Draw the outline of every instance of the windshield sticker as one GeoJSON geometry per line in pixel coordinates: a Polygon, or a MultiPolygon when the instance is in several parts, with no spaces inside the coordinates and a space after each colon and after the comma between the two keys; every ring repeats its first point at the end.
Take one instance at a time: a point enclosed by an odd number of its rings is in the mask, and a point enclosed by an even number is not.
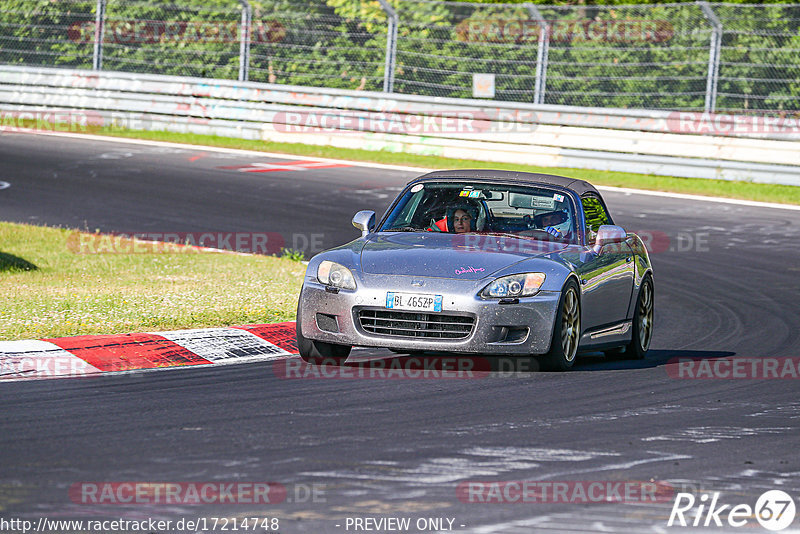
{"type": "Polygon", "coordinates": [[[457,275],[470,273],[474,273],[485,272],[485,268],[480,267],[476,268],[469,266],[461,269],[457,268],[455,270],[455,274],[457,275]]]}
{"type": "Polygon", "coordinates": [[[460,197],[468,197],[472,191],[470,190],[462,190],[459,194],[460,197]]]}
{"type": "Polygon", "coordinates": [[[479,198],[481,193],[480,191],[471,191],[469,195],[470,198],[479,198]]]}
{"type": "Polygon", "coordinates": [[[555,199],[543,197],[532,197],[532,208],[539,208],[544,209],[553,210],[555,206],[555,199]]]}
{"type": "Polygon", "coordinates": [[[418,184],[414,186],[410,189],[411,194],[412,193],[416,193],[420,191],[424,188],[424,185],[422,184],[418,184]]]}
{"type": "Polygon", "coordinates": [[[553,199],[555,200],[553,201],[559,202],[559,203],[564,201],[564,196],[560,194],[554,194],[553,199]]]}

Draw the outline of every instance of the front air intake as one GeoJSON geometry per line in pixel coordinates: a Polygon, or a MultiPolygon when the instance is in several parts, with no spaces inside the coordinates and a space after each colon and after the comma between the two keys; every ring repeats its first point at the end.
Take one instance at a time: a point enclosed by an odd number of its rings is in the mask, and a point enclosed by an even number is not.
{"type": "Polygon", "coordinates": [[[403,312],[388,310],[373,310],[365,309],[358,312],[359,321],[363,330],[371,334],[410,338],[443,339],[462,339],[468,337],[472,331],[475,320],[474,316],[453,315],[434,313],[403,312]]]}

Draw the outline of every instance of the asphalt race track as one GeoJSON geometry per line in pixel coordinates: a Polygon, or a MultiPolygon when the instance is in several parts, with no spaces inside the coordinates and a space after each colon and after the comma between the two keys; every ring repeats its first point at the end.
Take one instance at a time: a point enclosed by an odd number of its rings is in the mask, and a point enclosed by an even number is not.
{"type": "MultiPolygon", "coordinates": [[[[276,362],[123,374],[99,378],[13,382],[0,385],[0,507],[3,518],[114,518],[279,517],[281,532],[346,532],[347,518],[451,518],[455,533],[738,531],[730,527],[666,527],[673,499],[652,503],[478,503],[459,500],[457,485],[469,481],[651,481],[686,490],[720,492],[720,503],[753,505],[764,490],[781,489],[800,499],[800,381],[789,379],[677,379],[668,375],[665,363],[675,357],[800,357],[800,212],[606,192],[605,197],[617,224],[651,237],[656,289],[656,333],[646,361],[609,361],[591,354],[569,373],[494,373],[469,380],[281,379],[276,362]],[[277,482],[288,488],[286,501],[268,505],[88,505],[69,499],[70,486],[83,482],[151,481],[277,482]]],[[[0,135],[0,180],[11,185],[0,191],[1,220],[125,232],[275,232],[310,253],[357,237],[349,221],[359,209],[384,210],[398,190],[414,173],[355,167],[250,172],[221,168],[295,161],[216,153],[199,148],[179,149],[19,134],[0,135]]],[[[392,356],[386,351],[355,351],[356,359],[392,356]]]]}

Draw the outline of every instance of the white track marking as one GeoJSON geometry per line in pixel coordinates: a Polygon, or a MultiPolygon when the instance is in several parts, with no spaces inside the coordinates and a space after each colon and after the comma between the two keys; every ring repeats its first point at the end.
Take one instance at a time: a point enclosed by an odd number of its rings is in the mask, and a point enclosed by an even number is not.
{"type": "Polygon", "coordinates": [[[284,159],[290,158],[297,160],[343,164],[352,166],[413,172],[419,174],[436,170],[417,167],[384,164],[307,156],[284,153],[277,153],[218,147],[148,140],[122,138],[85,134],[80,134],[64,132],[43,132],[32,130],[19,129],[18,132],[39,135],[62,137],[105,142],[180,149],[194,151],[201,149],[205,152],[214,152],[224,154],[233,154],[253,157],[284,159]]]}
{"type": "Polygon", "coordinates": [[[289,354],[288,352],[270,343],[250,332],[235,328],[209,328],[205,329],[196,329],[160,332],[153,332],[216,364],[226,364],[257,360],[261,361],[275,359],[289,354]]]}
{"type": "MultiPolygon", "coordinates": [[[[222,153],[285,159],[289,157],[299,160],[304,160],[343,164],[353,166],[410,172],[420,174],[440,169],[374,163],[294,155],[290,154],[265,152],[186,144],[147,140],[127,139],[93,135],[64,132],[41,132],[30,130],[19,129],[20,132],[42,135],[67,137],[71,138],[151,146],[188,149],[196,149],[201,146],[204,151],[222,153]]],[[[800,206],[783,204],[714,197],[644,190],[606,186],[596,187],[602,191],[665,197],[688,200],[738,205],[751,207],[781,209],[800,211],[800,206]]]]}
{"type": "Polygon", "coordinates": [[[18,341],[0,341],[0,380],[17,380],[96,375],[103,372],[85,361],[52,343],[39,340],[20,340],[18,341]]]}
{"type": "Polygon", "coordinates": [[[626,188],[606,186],[596,186],[597,190],[627,194],[635,194],[689,200],[739,205],[751,207],[772,208],[800,211],[800,206],[784,204],[773,203],[714,197],[657,191],[642,190],[626,188]]]}
{"type": "Polygon", "coordinates": [[[0,181],[0,190],[4,189],[9,188],[11,184],[9,183],[4,181],[0,181]]]}

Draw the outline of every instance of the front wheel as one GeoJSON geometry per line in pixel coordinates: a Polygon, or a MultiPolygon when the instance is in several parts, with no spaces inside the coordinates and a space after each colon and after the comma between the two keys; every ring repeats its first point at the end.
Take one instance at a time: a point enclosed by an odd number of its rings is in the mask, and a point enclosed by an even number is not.
{"type": "Polygon", "coordinates": [[[540,358],[541,368],[548,371],[565,371],[571,368],[576,358],[581,331],[581,320],[579,291],[576,283],[570,279],[564,287],[559,303],[549,352],[540,358]]]}

